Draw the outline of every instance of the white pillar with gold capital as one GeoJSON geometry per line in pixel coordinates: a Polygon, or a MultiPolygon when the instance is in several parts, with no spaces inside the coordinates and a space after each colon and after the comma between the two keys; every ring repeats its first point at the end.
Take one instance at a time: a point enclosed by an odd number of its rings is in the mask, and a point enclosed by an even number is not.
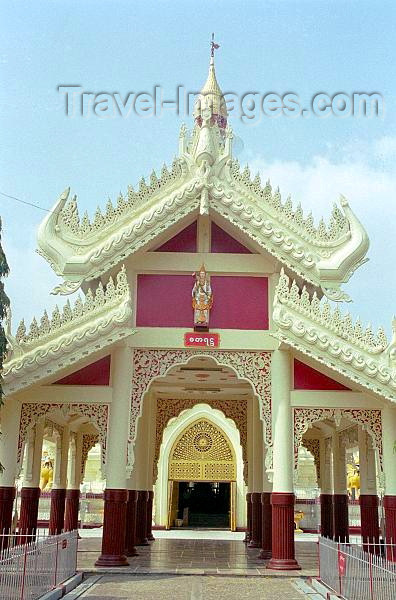
{"type": "Polygon", "coordinates": [[[289,352],[283,349],[277,349],[272,353],[271,368],[271,388],[273,420],[273,490],[271,495],[272,513],[272,557],[267,568],[279,570],[288,570],[300,568],[295,558],[294,537],[294,488],[293,481],[294,459],[293,455],[294,429],[290,400],[291,386],[291,358],[289,352]]]}

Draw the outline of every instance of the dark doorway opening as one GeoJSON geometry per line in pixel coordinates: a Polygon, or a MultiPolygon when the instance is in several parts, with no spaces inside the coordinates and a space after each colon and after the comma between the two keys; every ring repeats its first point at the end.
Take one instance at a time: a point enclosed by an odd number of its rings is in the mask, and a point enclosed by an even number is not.
{"type": "Polygon", "coordinates": [[[183,527],[206,528],[230,528],[230,512],[231,508],[230,489],[230,483],[216,482],[179,482],[178,509],[178,519],[183,520],[183,527]]]}

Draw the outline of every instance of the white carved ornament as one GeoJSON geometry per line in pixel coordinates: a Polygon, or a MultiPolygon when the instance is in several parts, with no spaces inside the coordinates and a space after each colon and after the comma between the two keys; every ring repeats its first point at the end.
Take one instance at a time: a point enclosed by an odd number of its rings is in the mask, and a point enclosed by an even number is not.
{"type": "Polygon", "coordinates": [[[334,419],[336,425],[340,423],[342,417],[361,426],[372,438],[373,445],[378,451],[381,467],[382,469],[382,423],[381,410],[377,409],[351,409],[329,408],[293,408],[294,420],[294,446],[295,468],[297,467],[298,455],[298,450],[302,442],[304,434],[314,423],[328,419],[334,419]]]}
{"type": "Polygon", "coordinates": [[[227,351],[173,350],[156,350],[134,349],[133,354],[134,370],[133,374],[130,419],[130,426],[128,464],[129,469],[133,469],[131,451],[135,443],[137,420],[141,414],[143,398],[150,384],[154,378],[165,375],[172,366],[185,363],[195,356],[209,357],[213,359],[219,364],[232,368],[240,378],[249,381],[260,402],[260,408],[261,418],[265,425],[264,430],[265,442],[268,446],[272,443],[270,371],[271,352],[257,352],[243,351],[239,352],[227,351]]]}
{"type": "Polygon", "coordinates": [[[322,304],[316,294],[310,296],[305,287],[301,290],[293,280],[292,285],[286,274],[282,271],[275,293],[273,319],[278,328],[274,334],[277,338],[327,366],[351,380],[390,400],[396,401],[396,369],[390,355],[390,347],[383,328],[381,326],[375,336],[370,325],[364,328],[358,318],[354,323],[349,313],[343,315],[337,306],[335,310],[326,302],[322,304]]]}
{"type": "MultiPolygon", "coordinates": [[[[58,274],[64,273],[66,264],[70,273],[80,273],[82,278],[90,280],[103,274],[112,267],[153,240],[161,233],[193,211],[208,215],[209,209],[216,211],[299,275],[320,288],[334,300],[350,299],[339,287],[363,261],[368,248],[368,237],[363,227],[352,212],[344,197],[340,202],[342,209],[334,207],[328,228],[322,219],[315,228],[311,214],[305,219],[300,205],[295,210],[289,197],[283,205],[279,191],[273,192],[269,183],[262,189],[259,176],[252,181],[248,166],[241,174],[237,161],[232,160],[232,132],[229,126],[221,135],[218,125],[201,128],[196,125],[189,140],[184,125],[180,137],[180,154],[174,163],[171,176],[167,171],[159,179],[153,172],[149,186],[142,179],[139,192],[129,189],[127,201],[120,195],[116,209],[108,202],[105,216],[98,208],[92,225],[86,214],[80,222],[75,196],[66,204],[70,190],[63,193],[56,206],[40,227],[38,240],[41,254],[47,259],[58,274]]],[[[69,294],[71,282],[67,280],[56,291],[69,294]]]]}
{"type": "Polygon", "coordinates": [[[45,311],[39,325],[34,317],[28,333],[22,319],[14,338],[8,339],[10,346],[10,353],[4,365],[4,392],[10,393],[27,386],[76,362],[81,358],[133,333],[131,326],[132,307],[125,267],[122,267],[117,275],[115,284],[110,276],[105,289],[100,282],[94,295],[89,289],[83,301],[79,296],[73,307],[67,302],[62,312],[56,306],[50,319],[45,311]]]}
{"type": "Polygon", "coordinates": [[[21,407],[19,434],[17,456],[17,464],[21,466],[22,458],[22,453],[28,430],[42,417],[48,415],[52,412],[58,410],[67,418],[68,416],[76,413],[88,417],[89,421],[94,425],[98,432],[99,443],[101,444],[101,461],[103,466],[106,460],[107,436],[107,429],[109,408],[107,404],[79,403],[68,404],[54,403],[23,403],[21,407]]]}

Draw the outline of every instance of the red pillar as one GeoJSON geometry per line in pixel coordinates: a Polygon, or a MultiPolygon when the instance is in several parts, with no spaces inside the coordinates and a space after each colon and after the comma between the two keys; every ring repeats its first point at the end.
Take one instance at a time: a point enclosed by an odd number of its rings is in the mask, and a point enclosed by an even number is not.
{"type": "Polygon", "coordinates": [[[376,495],[361,494],[359,498],[361,521],[361,533],[363,542],[379,544],[379,527],[378,504],[378,496],[376,495]]]}
{"type": "Polygon", "coordinates": [[[293,493],[272,492],[271,496],[272,512],[272,558],[266,567],[275,570],[297,570],[301,568],[295,559],[294,538],[294,502],[295,498],[293,493]]]}
{"type": "Polygon", "coordinates": [[[11,529],[13,513],[13,505],[15,497],[15,487],[11,486],[4,486],[0,488],[0,533],[10,533],[11,529]]]}
{"type": "Polygon", "coordinates": [[[80,489],[66,489],[65,510],[65,518],[64,527],[65,531],[70,531],[78,529],[78,517],[79,509],[80,489]]]}
{"type": "Polygon", "coordinates": [[[49,530],[49,535],[55,535],[59,534],[63,531],[64,527],[65,505],[66,489],[51,489],[51,505],[50,509],[49,530]]]}
{"type": "Polygon", "coordinates": [[[334,534],[333,525],[333,494],[320,494],[320,505],[321,527],[321,536],[332,539],[334,534]]]}
{"type": "Polygon", "coordinates": [[[125,552],[127,556],[137,556],[138,554],[135,547],[136,533],[136,517],[137,507],[138,491],[134,490],[129,490],[126,515],[126,528],[125,545],[126,549],[125,552]]]}
{"type": "Polygon", "coordinates": [[[387,556],[388,560],[393,560],[391,561],[396,562],[396,495],[385,495],[383,501],[384,510],[385,514],[385,542],[391,546],[387,546],[387,556]]]}
{"type": "Polygon", "coordinates": [[[150,541],[154,541],[155,539],[152,533],[152,521],[153,505],[153,501],[154,493],[152,490],[148,491],[147,510],[147,532],[146,536],[149,542],[150,541]]]}
{"type": "Polygon", "coordinates": [[[39,500],[41,491],[39,487],[23,487],[21,490],[21,498],[19,522],[19,533],[24,534],[33,534],[37,531],[38,510],[39,500]]]}
{"type": "Polygon", "coordinates": [[[344,543],[349,542],[349,531],[348,508],[348,498],[347,494],[333,494],[333,527],[334,539],[339,542],[344,543]]]}
{"type": "Polygon", "coordinates": [[[261,492],[261,508],[262,512],[261,515],[262,526],[261,547],[261,551],[258,558],[265,559],[270,559],[272,555],[272,517],[271,496],[271,492],[261,492]]]}
{"type": "Polygon", "coordinates": [[[102,552],[95,564],[97,566],[126,566],[129,564],[125,555],[126,510],[127,508],[128,490],[124,489],[106,489],[104,492],[104,515],[102,545],[102,552]]]}
{"type": "Polygon", "coordinates": [[[246,495],[247,511],[247,527],[244,542],[247,543],[250,541],[251,537],[252,526],[251,525],[251,507],[252,509],[251,500],[251,493],[247,493],[246,495]]]}
{"type": "Polygon", "coordinates": [[[251,533],[251,538],[249,544],[249,548],[261,548],[261,514],[262,510],[261,505],[261,492],[252,492],[251,495],[251,522],[252,526],[251,533]]]}
{"type": "Polygon", "coordinates": [[[147,510],[148,492],[144,490],[139,490],[138,493],[137,507],[136,526],[136,538],[135,545],[149,545],[146,534],[147,524],[147,510]]]}

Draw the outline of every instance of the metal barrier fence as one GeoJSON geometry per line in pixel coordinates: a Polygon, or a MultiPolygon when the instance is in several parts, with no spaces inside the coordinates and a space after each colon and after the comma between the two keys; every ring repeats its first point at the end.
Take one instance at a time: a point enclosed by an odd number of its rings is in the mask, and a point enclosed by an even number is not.
{"type": "Polygon", "coordinates": [[[44,594],[63,582],[76,573],[78,534],[76,530],[58,535],[48,536],[40,536],[12,535],[2,536],[2,549],[0,553],[0,600],[36,600],[44,594]]]}
{"type": "Polygon", "coordinates": [[[338,543],[329,539],[321,537],[319,541],[319,577],[321,581],[343,598],[350,600],[393,600],[396,596],[396,553],[394,544],[365,544],[364,547],[350,544],[338,543]],[[385,556],[394,559],[389,561],[385,556]]]}

